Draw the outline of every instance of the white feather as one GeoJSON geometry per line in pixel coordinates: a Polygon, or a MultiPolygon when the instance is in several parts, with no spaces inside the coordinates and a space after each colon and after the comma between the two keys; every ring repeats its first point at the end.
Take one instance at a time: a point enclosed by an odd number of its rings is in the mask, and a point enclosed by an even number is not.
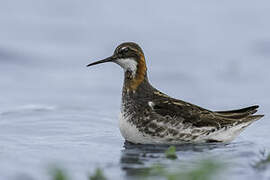
{"type": "Polygon", "coordinates": [[[148,104],[149,105],[151,109],[153,109],[155,105],[153,102],[149,101],[148,104]]]}
{"type": "Polygon", "coordinates": [[[139,143],[146,144],[148,142],[149,144],[149,140],[146,140],[149,138],[147,138],[133,125],[129,122],[128,121],[129,117],[128,116],[124,116],[121,112],[119,120],[119,128],[122,135],[125,139],[126,140],[135,143],[139,143]]]}
{"type": "Polygon", "coordinates": [[[137,68],[137,63],[134,59],[130,58],[126,58],[128,59],[118,59],[117,58],[116,63],[121,66],[124,70],[125,71],[129,70],[130,71],[131,71],[133,76],[137,75],[136,74],[137,68]]]}

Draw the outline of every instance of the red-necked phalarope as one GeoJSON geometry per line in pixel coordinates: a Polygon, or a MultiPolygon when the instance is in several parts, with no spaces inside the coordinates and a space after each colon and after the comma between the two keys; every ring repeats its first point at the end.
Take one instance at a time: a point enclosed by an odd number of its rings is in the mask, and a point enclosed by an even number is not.
{"type": "Polygon", "coordinates": [[[189,142],[193,143],[216,142],[230,142],[248,126],[255,121],[263,117],[263,115],[253,115],[257,110],[257,105],[237,110],[225,111],[211,111],[181,100],[175,99],[159,91],[150,84],[147,77],[147,71],[144,54],[141,48],[136,43],[130,42],[119,45],[115,50],[113,55],[105,59],[89,64],[89,66],[107,62],[113,62],[121,66],[124,70],[125,75],[122,96],[122,102],[120,122],[119,124],[121,133],[126,140],[133,143],[148,144],[177,144],[189,142]]]}

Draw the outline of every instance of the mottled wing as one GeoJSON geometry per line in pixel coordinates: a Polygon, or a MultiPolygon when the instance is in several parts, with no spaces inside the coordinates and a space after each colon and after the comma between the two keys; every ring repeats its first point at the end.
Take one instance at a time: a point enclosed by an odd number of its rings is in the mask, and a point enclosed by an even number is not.
{"type": "Polygon", "coordinates": [[[210,127],[208,126],[216,127],[220,127],[220,126],[219,122],[215,119],[214,113],[210,111],[188,103],[178,100],[165,100],[161,101],[157,101],[152,104],[152,106],[153,112],[158,114],[161,116],[170,118],[170,119],[182,121],[184,124],[187,123],[191,124],[192,126],[199,127],[210,127]]]}
{"type": "Polygon", "coordinates": [[[153,102],[152,105],[153,112],[165,117],[171,117],[171,119],[177,119],[185,123],[189,123],[195,127],[214,127],[218,129],[236,124],[243,122],[252,121],[253,119],[257,119],[259,115],[255,116],[251,114],[256,112],[257,105],[255,106],[238,110],[228,111],[224,111],[214,112],[186,102],[174,99],[169,99],[165,100],[161,100],[153,102]]]}

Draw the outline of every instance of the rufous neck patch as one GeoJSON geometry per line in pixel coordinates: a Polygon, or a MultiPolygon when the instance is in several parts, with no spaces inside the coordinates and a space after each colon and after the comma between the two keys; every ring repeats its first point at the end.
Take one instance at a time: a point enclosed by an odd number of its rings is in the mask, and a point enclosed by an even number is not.
{"type": "Polygon", "coordinates": [[[140,57],[140,58],[137,65],[137,71],[135,76],[128,81],[126,85],[126,89],[129,91],[135,91],[140,84],[144,81],[147,69],[144,56],[143,53],[140,57]]]}

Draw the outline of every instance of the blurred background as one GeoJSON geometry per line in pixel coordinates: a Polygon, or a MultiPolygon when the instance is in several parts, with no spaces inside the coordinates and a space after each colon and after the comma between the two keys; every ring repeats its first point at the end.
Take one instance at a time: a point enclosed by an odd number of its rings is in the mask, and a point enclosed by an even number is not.
{"type": "MultiPolygon", "coordinates": [[[[137,42],[143,49],[147,60],[149,79],[155,87],[172,96],[214,110],[226,110],[257,104],[261,106],[259,113],[268,114],[270,110],[269,94],[270,90],[270,20],[270,1],[264,0],[259,2],[243,0],[235,1],[231,0],[223,1],[170,1],[148,0],[126,1],[122,0],[112,1],[95,0],[85,1],[57,0],[53,1],[37,0],[0,0],[0,179],[20,179],[23,175],[24,179],[47,179],[46,168],[48,164],[57,162],[72,170],[73,177],[84,179],[83,173],[97,166],[105,167],[110,166],[108,174],[116,178],[125,178],[125,173],[118,167],[123,148],[123,140],[118,129],[118,115],[120,111],[121,91],[123,80],[123,73],[119,66],[111,64],[86,68],[88,63],[110,56],[118,44],[127,41],[137,42]]],[[[253,146],[252,152],[262,148],[270,148],[268,115],[246,130],[237,141],[252,142],[253,146]]]]}

